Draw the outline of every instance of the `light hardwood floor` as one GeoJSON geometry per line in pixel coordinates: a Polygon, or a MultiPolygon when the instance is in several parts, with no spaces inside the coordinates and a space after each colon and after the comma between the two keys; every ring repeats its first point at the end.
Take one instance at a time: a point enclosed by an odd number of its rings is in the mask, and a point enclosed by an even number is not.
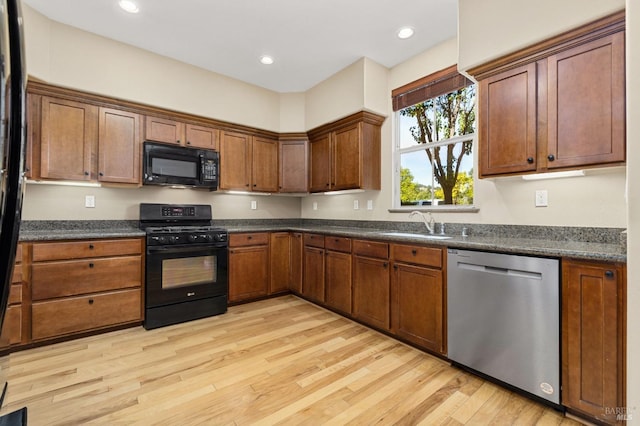
{"type": "Polygon", "coordinates": [[[227,314],[150,331],[139,327],[15,353],[9,356],[9,389],[3,413],[27,406],[30,425],[91,424],[156,424],[179,425],[204,424],[241,425],[396,424],[451,425],[470,424],[567,425],[578,424],[559,413],[453,367],[445,362],[293,296],[285,296],[230,308],[227,314]]]}

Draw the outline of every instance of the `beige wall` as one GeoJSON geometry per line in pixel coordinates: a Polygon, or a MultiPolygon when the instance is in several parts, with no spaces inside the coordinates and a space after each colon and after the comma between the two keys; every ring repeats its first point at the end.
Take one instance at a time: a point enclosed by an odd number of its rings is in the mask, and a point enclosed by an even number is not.
{"type": "Polygon", "coordinates": [[[626,406],[632,410],[633,420],[628,425],[640,425],[640,362],[640,334],[638,330],[640,319],[640,266],[632,260],[640,259],[640,166],[640,119],[640,74],[640,7],[637,0],[627,0],[626,18],[627,76],[627,138],[628,208],[627,212],[628,222],[628,246],[627,313],[627,401],[626,406]]]}

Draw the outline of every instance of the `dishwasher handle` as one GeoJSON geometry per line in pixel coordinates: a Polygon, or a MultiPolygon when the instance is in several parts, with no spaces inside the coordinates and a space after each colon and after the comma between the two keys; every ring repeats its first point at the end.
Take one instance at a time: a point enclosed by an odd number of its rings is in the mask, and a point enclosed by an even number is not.
{"type": "Polygon", "coordinates": [[[513,269],[497,267],[488,265],[482,265],[464,262],[456,262],[456,266],[460,269],[468,270],[493,274],[515,277],[519,277],[529,279],[542,280],[542,273],[534,271],[528,271],[513,269]]]}

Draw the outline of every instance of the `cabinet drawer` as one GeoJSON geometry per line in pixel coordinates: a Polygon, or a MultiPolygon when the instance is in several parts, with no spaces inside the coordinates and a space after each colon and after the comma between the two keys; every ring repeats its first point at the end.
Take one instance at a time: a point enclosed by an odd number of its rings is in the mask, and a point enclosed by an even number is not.
{"type": "Polygon", "coordinates": [[[22,285],[21,283],[19,284],[15,284],[11,285],[10,290],[8,302],[9,306],[10,305],[20,304],[22,301],[22,285]]]}
{"type": "Polygon", "coordinates": [[[83,258],[137,254],[142,254],[142,239],[118,239],[116,240],[103,240],[81,241],[33,244],[33,262],[53,260],[59,260],[83,258]]]}
{"type": "Polygon", "coordinates": [[[21,283],[22,281],[22,265],[20,264],[16,264],[18,265],[14,265],[12,276],[11,283],[16,284],[21,283]]]}
{"type": "Polygon", "coordinates": [[[353,240],[353,254],[358,255],[377,258],[387,259],[389,253],[388,244],[379,242],[358,240],[353,240]]]}
{"type": "Polygon", "coordinates": [[[15,258],[15,262],[18,263],[22,261],[22,244],[18,244],[16,250],[15,258]]]}
{"type": "Polygon", "coordinates": [[[325,244],[325,240],[324,236],[319,234],[315,234],[305,233],[304,236],[304,245],[313,247],[324,248],[325,244]]]}
{"type": "Polygon", "coordinates": [[[230,234],[229,239],[229,247],[236,247],[258,245],[264,245],[268,244],[269,240],[269,233],[239,233],[237,234],[230,234]]]}
{"type": "Polygon", "coordinates": [[[416,264],[430,266],[438,268],[442,268],[442,249],[438,248],[403,245],[391,245],[391,258],[396,261],[416,264]]]}
{"type": "Polygon", "coordinates": [[[34,340],[47,338],[119,324],[141,320],[141,293],[140,289],[114,292],[62,299],[52,301],[32,303],[32,336],[34,340]]]}
{"type": "Polygon", "coordinates": [[[351,239],[344,237],[339,237],[325,236],[325,248],[329,250],[344,252],[348,253],[351,252],[351,239]]]}
{"type": "Polygon", "coordinates": [[[22,341],[22,306],[18,305],[19,306],[11,306],[7,308],[0,338],[0,347],[23,342],[22,341]]]}
{"type": "Polygon", "coordinates": [[[38,300],[83,294],[134,287],[139,287],[141,283],[141,256],[127,256],[125,257],[92,259],[71,261],[47,262],[32,265],[32,300],[38,300]]]}

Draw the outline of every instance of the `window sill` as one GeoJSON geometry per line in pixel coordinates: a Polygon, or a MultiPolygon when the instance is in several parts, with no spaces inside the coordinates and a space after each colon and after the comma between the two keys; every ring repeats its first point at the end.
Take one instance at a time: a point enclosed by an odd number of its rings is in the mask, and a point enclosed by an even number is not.
{"type": "Polygon", "coordinates": [[[480,209],[474,206],[407,206],[405,207],[388,209],[388,213],[408,213],[412,211],[426,212],[451,213],[478,213],[480,209]]]}

